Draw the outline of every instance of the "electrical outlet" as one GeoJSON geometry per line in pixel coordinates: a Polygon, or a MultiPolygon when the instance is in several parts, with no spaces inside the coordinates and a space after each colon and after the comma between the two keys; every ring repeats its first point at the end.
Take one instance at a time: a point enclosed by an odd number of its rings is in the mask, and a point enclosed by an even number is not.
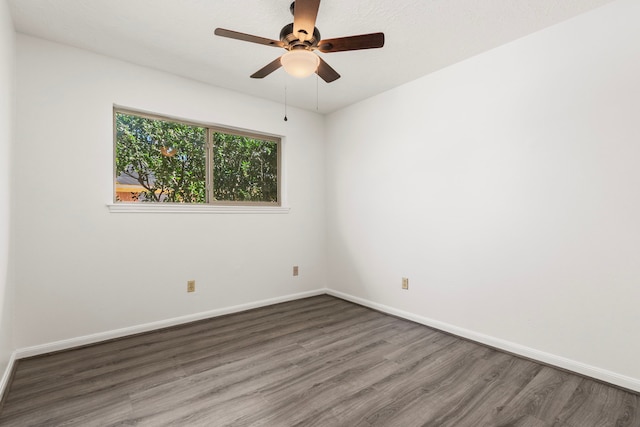
{"type": "Polygon", "coordinates": [[[298,276],[299,274],[299,267],[297,266],[293,266],[293,276],[298,276]]]}
{"type": "Polygon", "coordinates": [[[408,290],[409,286],[409,279],[403,277],[402,280],[402,289],[404,290],[408,290]]]}
{"type": "Polygon", "coordinates": [[[195,292],[195,280],[189,280],[187,283],[187,292],[195,292]]]}

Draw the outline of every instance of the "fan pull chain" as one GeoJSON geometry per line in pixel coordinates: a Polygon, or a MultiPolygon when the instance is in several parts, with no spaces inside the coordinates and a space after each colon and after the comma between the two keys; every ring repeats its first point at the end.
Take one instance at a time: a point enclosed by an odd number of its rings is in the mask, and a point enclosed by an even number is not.
{"type": "Polygon", "coordinates": [[[285,83],[285,104],[284,102],[285,109],[284,122],[288,121],[287,114],[287,87],[285,83]]]}
{"type": "Polygon", "coordinates": [[[319,101],[318,103],[319,94],[318,96],[319,91],[318,86],[319,88],[319,77],[317,73],[316,75],[316,111],[318,111],[319,107],[318,108],[319,101]]]}

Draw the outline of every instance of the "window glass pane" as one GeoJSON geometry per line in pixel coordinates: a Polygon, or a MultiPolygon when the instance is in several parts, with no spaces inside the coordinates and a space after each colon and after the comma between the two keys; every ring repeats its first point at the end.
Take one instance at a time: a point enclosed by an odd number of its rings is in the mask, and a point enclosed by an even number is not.
{"type": "Polygon", "coordinates": [[[206,128],[163,120],[148,118],[116,112],[116,201],[137,202],[206,203],[206,128]]]}
{"type": "Polygon", "coordinates": [[[278,203],[278,142],[218,132],[214,132],[213,137],[213,197],[219,201],[241,201],[278,203]]]}

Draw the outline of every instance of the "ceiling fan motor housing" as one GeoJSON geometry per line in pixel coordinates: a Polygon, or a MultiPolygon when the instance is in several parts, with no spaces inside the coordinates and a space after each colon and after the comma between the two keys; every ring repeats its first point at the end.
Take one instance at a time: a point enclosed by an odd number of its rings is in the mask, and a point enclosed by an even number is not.
{"type": "Polygon", "coordinates": [[[297,35],[293,34],[294,23],[289,24],[284,26],[280,33],[280,40],[285,44],[285,48],[288,50],[304,48],[305,49],[309,49],[317,47],[318,42],[322,39],[318,29],[314,27],[313,35],[310,40],[302,41],[298,39],[297,35]]]}

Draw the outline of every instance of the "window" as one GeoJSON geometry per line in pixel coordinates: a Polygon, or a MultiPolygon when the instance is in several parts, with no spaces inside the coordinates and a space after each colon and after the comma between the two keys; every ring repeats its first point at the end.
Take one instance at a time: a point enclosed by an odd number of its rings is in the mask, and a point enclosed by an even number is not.
{"type": "Polygon", "coordinates": [[[118,109],[114,109],[115,143],[115,190],[114,199],[116,203],[152,204],[165,203],[179,204],[254,205],[280,206],[280,139],[272,136],[252,134],[118,109]]]}

